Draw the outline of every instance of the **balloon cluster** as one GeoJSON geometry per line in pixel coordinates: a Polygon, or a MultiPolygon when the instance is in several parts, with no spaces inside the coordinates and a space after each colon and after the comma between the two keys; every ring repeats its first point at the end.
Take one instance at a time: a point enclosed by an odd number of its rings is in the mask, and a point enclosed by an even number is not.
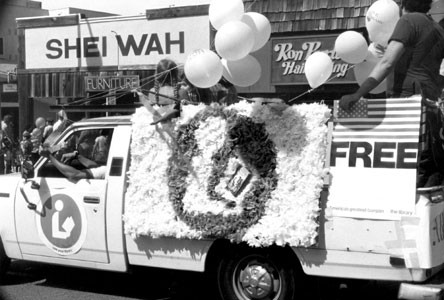
{"type": "MultiPolygon", "coordinates": [[[[393,0],[378,0],[369,7],[366,16],[366,28],[372,43],[368,45],[366,40],[363,35],[355,31],[345,31],[338,36],[335,42],[335,51],[337,56],[347,63],[354,64],[354,71],[355,77],[359,85],[362,84],[382,57],[385,48],[397,22],[400,18],[399,7],[393,0]]],[[[323,84],[330,78],[333,68],[333,63],[329,55],[323,52],[315,52],[308,57],[305,66],[305,74],[310,87],[315,88],[323,84]]],[[[386,79],[369,93],[377,94],[385,91],[386,83],[386,79]]]]}
{"type": "Polygon", "coordinates": [[[222,76],[230,82],[235,85],[243,87],[249,86],[257,82],[261,75],[261,66],[257,59],[249,54],[258,50],[264,46],[269,39],[271,32],[271,26],[268,19],[264,15],[254,12],[244,12],[244,5],[242,0],[213,0],[209,7],[209,18],[212,25],[217,31],[215,37],[215,48],[217,53],[207,49],[200,49],[196,50],[187,57],[184,68],[185,75],[190,82],[194,85],[201,88],[208,88],[218,83],[222,76]]]}

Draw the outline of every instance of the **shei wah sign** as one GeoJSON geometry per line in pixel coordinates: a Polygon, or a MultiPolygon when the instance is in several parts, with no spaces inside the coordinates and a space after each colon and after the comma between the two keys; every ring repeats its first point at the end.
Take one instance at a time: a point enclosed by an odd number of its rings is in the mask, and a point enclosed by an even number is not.
{"type": "Polygon", "coordinates": [[[208,16],[195,16],[149,20],[145,16],[121,17],[79,20],[79,24],[72,25],[25,28],[25,53],[26,69],[81,68],[115,66],[121,67],[155,65],[160,59],[168,57],[179,63],[184,63],[188,54],[199,48],[208,48],[210,36],[208,16]]]}

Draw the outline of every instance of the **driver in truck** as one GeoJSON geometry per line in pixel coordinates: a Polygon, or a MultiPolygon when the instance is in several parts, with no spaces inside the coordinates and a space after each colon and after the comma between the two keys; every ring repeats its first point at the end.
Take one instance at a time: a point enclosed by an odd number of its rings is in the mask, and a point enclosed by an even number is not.
{"type": "Polygon", "coordinates": [[[49,148],[47,147],[42,147],[39,152],[40,155],[49,159],[54,166],[67,178],[72,181],[77,181],[81,179],[104,179],[106,172],[106,165],[99,165],[95,162],[87,158],[75,151],[69,155],[76,159],[86,168],[80,170],[73,167],[67,164],[63,163],[53,156],[49,148]]]}

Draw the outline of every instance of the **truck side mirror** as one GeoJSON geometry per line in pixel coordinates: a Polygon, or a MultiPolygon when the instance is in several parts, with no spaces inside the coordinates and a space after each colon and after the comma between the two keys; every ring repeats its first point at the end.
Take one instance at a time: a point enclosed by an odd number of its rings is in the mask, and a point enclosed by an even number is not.
{"type": "Polygon", "coordinates": [[[34,177],[34,167],[31,161],[28,161],[26,160],[22,162],[21,171],[22,178],[26,180],[34,177]]]}

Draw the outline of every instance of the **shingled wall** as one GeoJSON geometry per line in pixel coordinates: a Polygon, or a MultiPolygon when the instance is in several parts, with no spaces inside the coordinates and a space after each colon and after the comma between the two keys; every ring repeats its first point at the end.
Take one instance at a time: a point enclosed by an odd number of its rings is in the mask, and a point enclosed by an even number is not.
{"type": "MultiPolygon", "coordinates": [[[[256,12],[264,14],[269,20],[272,25],[272,34],[281,33],[299,32],[341,30],[348,30],[361,28],[365,28],[365,18],[368,8],[377,0],[244,0],[245,12],[256,12]]],[[[399,4],[401,0],[394,0],[399,4]]]]}

